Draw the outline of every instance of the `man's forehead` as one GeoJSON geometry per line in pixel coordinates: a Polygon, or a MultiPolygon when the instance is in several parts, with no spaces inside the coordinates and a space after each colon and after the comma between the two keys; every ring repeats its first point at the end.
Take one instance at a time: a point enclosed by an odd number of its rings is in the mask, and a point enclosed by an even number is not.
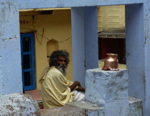
{"type": "Polygon", "coordinates": [[[63,56],[58,56],[59,59],[65,59],[65,57],[63,56]]]}

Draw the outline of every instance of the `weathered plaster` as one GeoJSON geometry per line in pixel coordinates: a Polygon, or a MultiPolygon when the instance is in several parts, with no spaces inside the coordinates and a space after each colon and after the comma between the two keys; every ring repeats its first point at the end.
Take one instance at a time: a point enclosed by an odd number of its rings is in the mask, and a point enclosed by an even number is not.
{"type": "Polygon", "coordinates": [[[21,0],[14,0],[18,2],[20,10],[21,9],[36,8],[47,8],[51,7],[54,8],[69,7],[78,7],[93,6],[108,5],[113,5],[128,4],[143,3],[143,0],[111,0],[113,1],[107,0],[89,0],[91,1],[87,0],[35,0],[37,1],[29,0],[25,0],[27,1],[21,0]]]}
{"type": "Polygon", "coordinates": [[[28,115],[35,116],[40,116],[41,112],[40,114],[38,103],[34,100],[32,98],[30,95],[15,93],[11,94],[5,95],[0,95],[0,115],[3,116],[24,116],[28,115]]]}
{"type": "Polygon", "coordinates": [[[127,98],[129,99],[129,115],[127,116],[143,116],[143,105],[142,100],[132,97],[127,98]]]}
{"type": "MultiPolygon", "coordinates": [[[[104,112],[105,116],[142,116],[143,111],[142,102],[140,99],[137,99],[132,97],[128,97],[128,71],[126,70],[112,71],[106,71],[102,70],[99,68],[95,69],[90,69],[86,71],[86,90],[85,95],[86,101],[88,101],[99,105],[103,110],[98,110],[97,108],[97,112],[104,112]]],[[[95,116],[102,116],[97,114],[97,115],[93,115],[95,116]]],[[[82,106],[81,104],[80,107],[82,106]]]]}
{"type": "Polygon", "coordinates": [[[85,91],[86,98],[88,101],[99,104],[103,104],[112,103],[117,101],[126,100],[127,103],[128,95],[128,72],[127,70],[113,71],[106,71],[99,69],[101,68],[97,68],[95,69],[90,69],[86,71],[86,75],[85,79],[86,85],[86,93],[85,91]]]}
{"type": "Polygon", "coordinates": [[[20,50],[19,25],[19,14],[18,7],[12,2],[1,2],[0,7],[0,16],[1,14],[0,22],[1,26],[0,27],[0,57],[1,55],[0,62],[0,78],[1,82],[0,83],[1,87],[0,94],[4,94],[18,92],[22,92],[22,87],[21,68],[21,57],[20,50]],[[15,86],[17,85],[18,87],[15,86]]]}

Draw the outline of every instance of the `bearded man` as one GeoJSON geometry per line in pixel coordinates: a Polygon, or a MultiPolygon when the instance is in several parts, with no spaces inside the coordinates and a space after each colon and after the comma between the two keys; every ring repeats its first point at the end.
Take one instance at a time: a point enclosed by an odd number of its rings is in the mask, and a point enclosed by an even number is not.
{"type": "Polygon", "coordinates": [[[42,101],[43,101],[44,108],[54,108],[63,106],[68,103],[70,102],[83,100],[85,96],[84,94],[85,90],[78,81],[73,82],[69,80],[65,77],[67,73],[67,67],[69,63],[69,55],[67,51],[63,50],[57,50],[52,53],[49,59],[49,67],[46,68],[43,72],[40,80],[41,86],[42,101]]]}

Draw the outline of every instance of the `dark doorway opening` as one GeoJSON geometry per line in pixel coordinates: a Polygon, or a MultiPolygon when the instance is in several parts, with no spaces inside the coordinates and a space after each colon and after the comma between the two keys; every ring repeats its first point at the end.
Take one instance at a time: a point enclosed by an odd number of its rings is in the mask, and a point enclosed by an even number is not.
{"type": "Polygon", "coordinates": [[[119,63],[124,64],[126,64],[126,59],[125,54],[126,56],[125,45],[125,39],[123,38],[100,38],[98,39],[99,47],[99,59],[103,59],[107,57],[107,55],[105,54],[109,53],[113,53],[118,54],[118,57],[119,63]]]}

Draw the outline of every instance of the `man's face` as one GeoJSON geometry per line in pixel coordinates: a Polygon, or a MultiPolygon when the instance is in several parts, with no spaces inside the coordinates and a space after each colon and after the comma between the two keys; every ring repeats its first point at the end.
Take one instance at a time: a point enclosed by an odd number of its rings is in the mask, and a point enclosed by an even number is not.
{"type": "Polygon", "coordinates": [[[67,67],[66,60],[64,57],[60,56],[59,56],[57,61],[57,65],[59,66],[55,67],[64,75],[66,75],[67,71],[67,67]]]}
{"type": "Polygon", "coordinates": [[[60,56],[59,55],[57,62],[59,65],[63,65],[66,66],[66,59],[64,57],[60,56]]]}

